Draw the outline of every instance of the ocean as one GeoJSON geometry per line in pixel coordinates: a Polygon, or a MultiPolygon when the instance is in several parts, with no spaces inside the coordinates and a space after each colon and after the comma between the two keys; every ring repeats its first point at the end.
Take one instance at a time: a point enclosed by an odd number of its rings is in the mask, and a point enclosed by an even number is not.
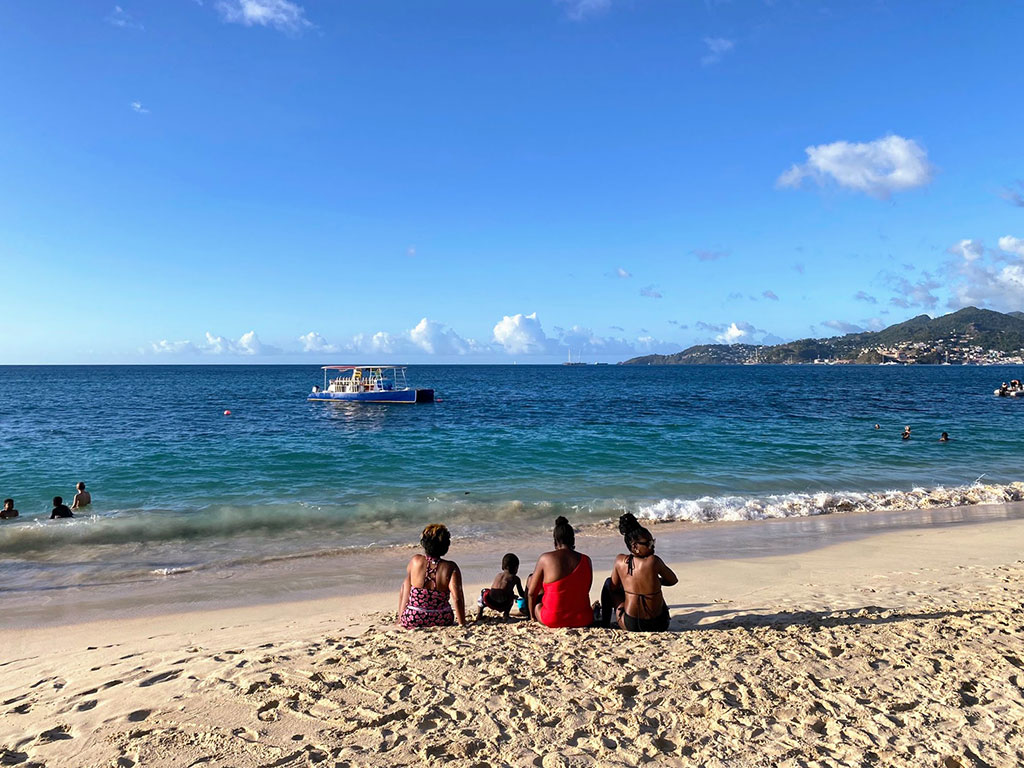
{"type": "Polygon", "coordinates": [[[2,591],[31,591],[99,584],[132,583],[200,569],[257,566],[261,563],[415,542],[425,522],[444,521],[457,537],[519,536],[547,529],[559,513],[578,525],[609,520],[628,509],[643,518],[700,523],[1010,501],[1024,499],[1020,438],[1024,424],[1024,400],[992,397],[994,388],[1022,371],[1002,367],[716,366],[707,367],[412,366],[410,384],[436,389],[439,403],[415,405],[350,405],[306,402],[305,395],[323,379],[318,366],[138,366],[0,367],[0,498],[15,497],[20,519],[0,522],[0,561],[4,563],[2,591]],[[93,494],[94,506],[75,520],[47,521],[53,495],[70,500],[80,479],[93,494]],[[904,425],[912,426],[912,440],[900,440],[904,425]]]}

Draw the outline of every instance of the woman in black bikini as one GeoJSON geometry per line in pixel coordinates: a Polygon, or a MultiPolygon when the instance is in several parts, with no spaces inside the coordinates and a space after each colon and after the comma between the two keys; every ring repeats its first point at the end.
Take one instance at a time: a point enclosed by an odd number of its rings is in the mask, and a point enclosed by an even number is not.
{"type": "Polygon", "coordinates": [[[616,611],[618,627],[630,631],[664,631],[668,629],[670,620],[669,610],[662,593],[662,588],[675,585],[678,581],[677,575],[654,553],[655,541],[648,530],[640,525],[632,513],[625,513],[619,519],[619,530],[622,534],[629,554],[618,555],[610,578],[606,580],[602,594],[602,624],[609,627],[612,610],[616,611]]]}

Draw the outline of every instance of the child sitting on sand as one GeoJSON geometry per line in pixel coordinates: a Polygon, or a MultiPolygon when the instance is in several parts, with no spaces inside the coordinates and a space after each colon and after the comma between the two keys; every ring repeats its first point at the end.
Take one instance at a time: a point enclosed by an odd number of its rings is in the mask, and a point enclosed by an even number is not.
{"type": "Polygon", "coordinates": [[[517,575],[520,563],[518,557],[512,553],[507,553],[502,559],[502,570],[495,578],[490,588],[482,590],[478,601],[477,622],[482,618],[485,607],[490,608],[504,614],[504,619],[507,620],[516,601],[515,590],[521,599],[525,599],[525,593],[520,579],[517,575]]]}

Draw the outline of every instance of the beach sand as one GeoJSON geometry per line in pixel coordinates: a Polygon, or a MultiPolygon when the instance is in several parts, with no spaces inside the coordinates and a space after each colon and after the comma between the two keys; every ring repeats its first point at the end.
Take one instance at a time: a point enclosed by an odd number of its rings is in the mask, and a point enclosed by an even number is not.
{"type": "MultiPolygon", "coordinates": [[[[681,584],[668,591],[674,632],[643,636],[608,630],[547,630],[521,620],[503,624],[495,618],[466,627],[404,633],[392,625],[401,569],[381,581],[388,593],[287,602],[0,630],[0,766],[401,766],[427,763],[466,766],[700,765],[705,766],[1019,766],[1024,757],[1024,519],[914,527],[774,556],[674,562],[681,584]]],[[[656,530],[660,551],[679,551],[686,529],[656,530]]],[[[476,581],[466,587],[470,614],[483,578],[474,570],[476,581]]],[[[601,578],[611,560],[594,562],[601,578]]],[[[496,562],[504,550],[485,553],[496,562]]]]}

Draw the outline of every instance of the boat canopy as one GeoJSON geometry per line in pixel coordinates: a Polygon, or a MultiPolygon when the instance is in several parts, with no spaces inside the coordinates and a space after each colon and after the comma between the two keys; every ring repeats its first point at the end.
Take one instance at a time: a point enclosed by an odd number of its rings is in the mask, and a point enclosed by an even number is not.
{"type": "Polygon", "coordinates": [[[408,367],[403,365],[331,365],[327,366],[323,366],[321,370],[355,370],[359,369],[363,370],[374,369],[395,369],[408,367]]]}

